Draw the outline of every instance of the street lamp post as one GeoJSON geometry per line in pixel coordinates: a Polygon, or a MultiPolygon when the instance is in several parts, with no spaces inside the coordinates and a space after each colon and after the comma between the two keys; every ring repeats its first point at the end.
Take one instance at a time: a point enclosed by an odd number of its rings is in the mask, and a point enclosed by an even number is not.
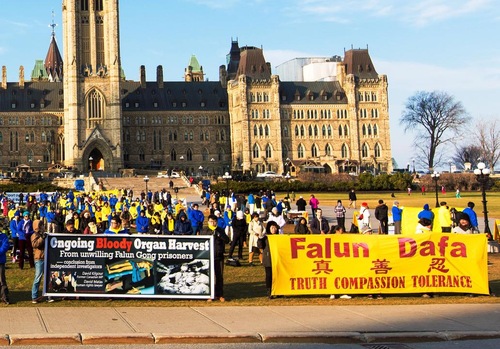
{"type": "Polygon", "coordinates": [[[148,184],[149,180],[150,180],[148,176],[146,175],[143,180],[144,180],[145,184],[146,192],[146,196],[148,192],[148,184]]]}
{"type": "Polygon", "coordinates": [[[41,161],[39,158],[37,161],[38,170],[41,171],[41,161]]]}
{"type": "Polygon", "coordinates": [[[452,171],[452,167],[453,161],[451,159],[448,161],[449,165],[449,172],[451,175],[452,171]]]}
{"type": "Polygon", "coordinates": [[[416,173],[415,164],[415,158],[412,158],[413,170],[414,175],[416,173]]]}
{"type": "Polygon", "coordinates": [[[89,160],[89,172],[92,171],[93,162],[93,158],[91,155],[88,160],[89,160]]]}
{"type": "Polygon", "coordinates": [[[438,172],[434,171],[431,175],[432,180],[435,182],[435,190],[436,204],[436,208],[439,207],[438,190],[438,182],[440,175],[438,172]]]}
{"type": "Polygon", "coordinates": [[[203,167],[201,164],[198,169],[201,177],[203,177],[203,167]]]}
{"type": "Polygon", "coordinates": [[[477,181],[481,184],[482,194],[483,211],[484,215],[485,229],[485,233],[492,233],[489,226],[488,215],[486,195],[486,187],[489,181],[490,171],[482,161],[477,164],[477,169],[474,170],[474,173],[476,176],[477,181]]]}
{"type": "Polygon", "coordinates": [[[289,172],[287,172],[285,176],[285,178],[287,182],[287,199],[289,199],[289,191],[290,187],[289,189],[290,185],[289,187],[289,181],[291,177],[289,172]]]}
{"type": "Polygon", "coordinates": [[[232,176],[228,173],[230,172],[225,172],[224,176],[223,174],[223,179],[226,180],[226,206],[228,205],[229,197],[229,180],[233,179],[232,178],[232,176]]]}

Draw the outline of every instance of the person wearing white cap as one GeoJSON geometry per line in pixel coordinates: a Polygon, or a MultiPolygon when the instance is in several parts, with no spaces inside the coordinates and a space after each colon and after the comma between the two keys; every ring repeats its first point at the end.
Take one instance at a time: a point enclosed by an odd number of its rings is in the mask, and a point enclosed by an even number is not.
{"type": "Polygon", "coordinates": [[[279,214],[277,208],[275,207],[271,210],[271,214],[270,214],[267,222],[272,221],[276,222],[278,224],[279,228],[279,234],[284,234],[284,232],[283,228],[286,224],[286,222],[283,216],[279,214]]]}

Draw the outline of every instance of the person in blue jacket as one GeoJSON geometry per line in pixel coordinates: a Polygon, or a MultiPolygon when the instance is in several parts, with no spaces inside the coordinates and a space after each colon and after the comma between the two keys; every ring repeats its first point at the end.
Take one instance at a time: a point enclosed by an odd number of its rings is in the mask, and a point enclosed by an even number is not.
{"type": "Polygon", "coordinates": [[[188,219],[186,214],[182,211],[179,215],[174,228],[174,235],[193,235],[193,230],[191,224],[191,223],[188,219]]]}
{"type": "Polygon", "coordinates": [[[399,201],[394,201],[392,209],[393,220],[394,224],[394,234],[396,235],[400,235],[401,233],[401,229],[402,213],[403,209],[399,207],[399,201]]]}
{"type": "Polygon", "coordinates": [[[9,293],[5,272],[6,268],[6,254],[10,247],[8,237],[4,233],[0,232],[0,295],[2,302],[8,305],[10,302],[8,297],[9,293]]]}
{"type": "Polygon", "coordinates": [[[139,215],[136,220],[136,227],[137,233],[144,234],[148,233],[149,229],[149,220],[146,216],[146,214],[145,210],[141,210],[139,215]]]}
{"type": "Polygon", "coordinates": [[[199,210],[199,206],[196,202],[189,207],[188,208],[188,217],[191,223],[192,228],[193,232],[195,235],[199,235],[203,227],[204,217],[205,219],[203,212],[199,210]]]}
{"type": "Polygon", "coordinates": [[[10,223],[10,231],[13,244],[12,255],[12,261],[13,263],[17,262],[17,256],[18,258],[17,250],[19,249],[19,245],[18,241],[19,241],[18,227],[20,219],[20,215],[19,211],[16,211],[13,218],[10,223]]]}
{"type": "Polygon", "coordinates": [[[18,226],[19,250],[20,251],[18,261],[19,259],[19,268],[23,270],[24,266],[25,252],[28,251],[28,257],[29,263],[31,268],[34,268],[34,258],[33,249],[31,243],[31,236],[34,232],[32,222],[29,216],[29,212],[25,211],[23,214],[23,219],[18,222],[18,226]]]}

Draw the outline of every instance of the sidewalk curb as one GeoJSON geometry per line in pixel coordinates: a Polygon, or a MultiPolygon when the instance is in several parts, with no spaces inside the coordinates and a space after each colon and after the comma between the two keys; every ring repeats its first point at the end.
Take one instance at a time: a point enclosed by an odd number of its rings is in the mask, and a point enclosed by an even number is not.
{"type": "Polygon", "coordinates": [[[195,333],[173,334],[152,333],[156,344],[178,344],[201,343],[263,343],[261,336],[257,333],[228,333],[195,333]]]}
{"type": "Polygon", "coordinates": [[[149,333],[125,333],[121,334],[117,333],[113,334],[99,333],[81,333],[81,344],[85,345],[106,344],[155,344],[155,341],[153,335],[149,333]]]}
{"type": "Polygon", "coordinates": [[[500,338],[500,331],[460,331],[452,332],[448,331],[434,332],[381,332],[377,333],[347,332],[298,332],[238,333],[196,333],[174,334],[152,333],[124,333],[118,334],[92,333],[70,334],[13,334],[0,337],[0,346],[29,345],[73,345],[77,344],[88,345],[96,345],[157,344],[201,344],[234,343],[314,343],[337,344],[359,344],[379,342],[406,342],[411,343],[490,339],[500,338]]]}
{"type": "Polygon", "coordinates": [[[50,334],[13,334],[9,335],[9,341],[6,345],[58,345],[70,345],[81,344],[81,338],[79,334],[50,334]]]}
{"type": "Polygon", "coordinates": [[[363,339],[363,334],[359,332],[316,332],[312,331],[310,332],[273,332],[261,333],[262,341],[264,343],[316,343],[339,344],[361,343],[365,342],[363,339]]]}

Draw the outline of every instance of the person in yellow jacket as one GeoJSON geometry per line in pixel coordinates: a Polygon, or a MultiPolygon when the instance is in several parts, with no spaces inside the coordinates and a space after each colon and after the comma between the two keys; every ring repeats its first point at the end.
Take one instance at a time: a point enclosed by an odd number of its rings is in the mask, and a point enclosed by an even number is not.
{"type": "Polygon", "coordinates": [[[437,216],[438,216],[438,221],[441,227],[442,231],[442,233],[451,233],[451,227],[452,223],[451,214],[446,201],[445,203],[444,201],[440,203],[440,208],[439,208],[437,216]]]}
{"type": "MultiPolygon", "coordinates": [[[[111,207],[110,207],[108,202],[104,202],[104,203],[101,208],[102,225],[102,229],[105,230],[108,228],[108,217],[110,216],[111,212],[111,207]]],[[[121,225],[121,220],[120,223],[121,225]]]]}

